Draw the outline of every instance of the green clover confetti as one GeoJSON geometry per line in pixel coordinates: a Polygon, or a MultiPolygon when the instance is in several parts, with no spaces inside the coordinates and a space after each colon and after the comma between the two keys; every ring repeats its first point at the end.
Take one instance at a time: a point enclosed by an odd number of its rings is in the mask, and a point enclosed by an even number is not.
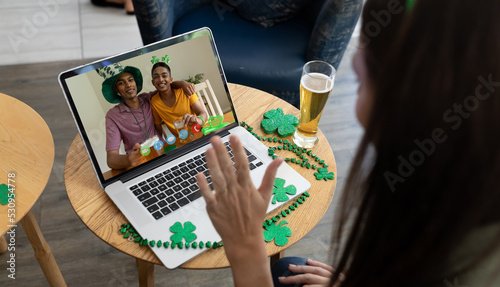
{"type": "Polygon", "coordinates": [[[186,242],[190,242],[196,239],[198,237],[192,232],[197,229],[196,228],[191,222],[188,221],[184,223],[184,228],[183,225],[179,222],[177,222],[172,225],[169,230],[174,233],[170,238],[170,240],[176,243],[181,243],[183,238],[184,238],[186,242]]]}
{"type": "Polygon", "coordinates": [[[7,205],[8,203],[9,198],[11,198],[15,197],[15,194],[13,194],[9,196],[9,189],[7,185],[5,184],[0,184],[0,204],[3,205],[7,205]]]}
{"type": "Polygon", "coordinates": [[[333,172],[328,172],[328,169],[326,168],[317,168],[318,172],[313,174],[315,175],[317,180],[319,180],[323,179],[326,181],[330,179],[334,180],[334,176],[333,172]]]}
{"type": "Polygon", "coordinates": [[[272,194],[274,195],[272,200],[272,204],[276,204],[277,200],[279,202],[284,202],[288,200],[289,198],[287,194],[291,195],[295,195],[296,193],[296,187],[292,185],[290,185],[286,187],[284,187],[285,184],[285,180],[280,178],[276,178],[274,185],[273,192],[272,194]]]}
{"type": "Polygon", "coordinates": [[[276,245],[279,246],[283,246],[288,243],[288,239],[292,234],[291,229],[288,227],[282,225],[289,223],[286,221],[282,221],[276,227],[275,222],[272,222],[264,228],[267,229],[263,231],[265,241],[268,242],[272,241],[274,239],[276,245]]]}
{"type": "Polygon", "coordinates": [[[289,114],[285,115],[282,109],[278,108],[279,109],[267,111],[264,115],[264,120],[261,121],[261,126],[264,132],[268,134],[272,133],[277,132],[280,137],[286,137],[291,135],[295,132],[295,128],[298,124],[298,119],[293,115],[289,114]]]}

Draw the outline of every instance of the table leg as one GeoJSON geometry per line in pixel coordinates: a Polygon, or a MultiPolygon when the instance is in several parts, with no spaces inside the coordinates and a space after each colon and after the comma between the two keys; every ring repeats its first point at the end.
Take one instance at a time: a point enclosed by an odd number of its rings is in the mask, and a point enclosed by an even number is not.
{"type": "Polygon", "coordinates": [[[280,252],[271,256],[270,259],[270,264],[271,266],[280,259],[284,257],[285,256],[285,252],[284,250],[280,252]]]}
{"type": "Polygon", "coordinates": [[[140,259],[136,257],[137,267],[138,265],[139,285],[141,287],[154,287],[154,264],[140,259]]]}
{"type": "Polygon", "coordinates": [[[0,254],[5,252],[6,250],[7,252],[8,245],[6,240],[4,236],[0,236],[0,254]]]}
{"type": "Polygon", "coordinates": [[[34,215],[31,210],[24,216],[24,218],[20,221],[27,236],[31,244],[34,251],[35,255],[44,274],[50,286],[67,286],[60,270],[51,251],[49,246],[45,240],[38,225],[34,215]]]}

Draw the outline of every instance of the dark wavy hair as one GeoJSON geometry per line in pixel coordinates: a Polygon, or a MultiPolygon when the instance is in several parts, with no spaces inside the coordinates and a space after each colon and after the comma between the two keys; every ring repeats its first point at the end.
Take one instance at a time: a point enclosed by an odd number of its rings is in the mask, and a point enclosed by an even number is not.
{"type": "Polygon", "coordinates": [[[499,222],[500,190],[500,16],[500,1],[434,0],[417,0],[412,10],[405,6],[407,1],[391,0],[367,0],[363,11],[361,44],[374,90],[373,105],[368,124],[352,165],[342,200],[341,223],[334,233],[334,244],[341,244],[334,255],[336,272],[330,284],[340,283],[339,273],[346,275],[341,287],[360,286],[429,286],[433,284],[443,285],[445,279],[460,275],[472,268],[493,249],[500,245],[500,234],[458,270],[454,270],[447,261],[456,250],[462,239],[482,226],[499,222]],[[386,13],[395,2],[400,4],[400,13],[386,13]],[[369,152],[372,145],[376,152],[369,152]]]}

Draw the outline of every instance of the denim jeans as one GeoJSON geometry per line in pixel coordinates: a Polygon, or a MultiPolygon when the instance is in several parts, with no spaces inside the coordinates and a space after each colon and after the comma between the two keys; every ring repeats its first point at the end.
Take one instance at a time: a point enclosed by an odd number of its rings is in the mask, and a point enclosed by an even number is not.
{"type": "Polygon", "coordinates": [[[286,277],[290,276],[297,275],[297,273],[292,272],[288,269],[289,265],[289,264],[300,265],[307,265],[306,262],[307,258],[297,257],[284,257],[276,262],[271,268],[274,286],[277,287],[288,286],[286,287],[304,286],[301,284],[287,285],[283,285],[279,282],[278,278],[281,277],[286,277]]]}

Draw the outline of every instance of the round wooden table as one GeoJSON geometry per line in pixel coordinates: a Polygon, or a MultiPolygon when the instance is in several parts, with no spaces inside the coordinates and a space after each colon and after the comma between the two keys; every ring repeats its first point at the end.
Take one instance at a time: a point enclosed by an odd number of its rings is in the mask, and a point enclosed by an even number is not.
{"type": "Polygon", "coordinates": [[[54,159],[54,144],[51,132],[42,117],[30,107],[15,98],[0,93],[0,163],[0,184],[4,184],[13,190],[15,195],[14,200],[5,205],[0,204],[0,234],[6,237],[0,236],[0,251],[14,251],[15,244],[17,223],[20,222],[34,250],[37,259],[48,281],[51,286],[66,286],[64,279],[49,247],[42,234],[31,209],[42,193],[50,176],[54,159]]]}
{"type": "MultiPolygon", "coordinates": [[[[117,249],[138,259],[140,286],[152,286],[154,264],[162,264],[149,248],[142,247],[135,243],[125,240],[119,230],[121,225],[128,221],[109,198],[99,184],[79,135],[77,135],[74,140],[67,155],[65,169],[65,183],[69,199],[75,211],[89,229],[105,242],[117,249]]],[[[276,246],[273,241],[266,244],[268,255],[274,260],[282,255],[286,249],[301,239],[316,226],[329,207],[333,197],[336,185],[336,180],[316,180],[313,170],[304,168],[299,165],[291,163],[293,167],[311,183],[310,196],[302,206],[287,216],[288,226],[292,231],[292,235],[285,246],[276,246]]],[[[260,135],[266,135],[260,128],[260,122],[264,113],[272,109],[281,108],[285,114],[295,114],[298,118],[299,112],[295,107],[276,97],[262,91],[241,85],[229,84],[239,121],[244,121],[254,127],[253,131],[260,135]]],[[[222,248],[205,252],[182,265],[181,268],[198,269],[208,269],[229,267],[229,263],[222,248]]],[[[328,172],[333,171],[336,177],[337,170],[334,156],[329,144],[322,132],[318,131],[319,143],[312,151],[329,165],[328,172]]],[[[279,151],[276,153],[285,157],[291,157],[291,152],[279,151]]],[[[278,209],[266,217],[271,218],[282,211],[278,209]]],[[[277,144],[265,142],[266,145],[274,146],[277,144]]],[[[291,136],[286,139],[291,141],[291,136]]]]}

